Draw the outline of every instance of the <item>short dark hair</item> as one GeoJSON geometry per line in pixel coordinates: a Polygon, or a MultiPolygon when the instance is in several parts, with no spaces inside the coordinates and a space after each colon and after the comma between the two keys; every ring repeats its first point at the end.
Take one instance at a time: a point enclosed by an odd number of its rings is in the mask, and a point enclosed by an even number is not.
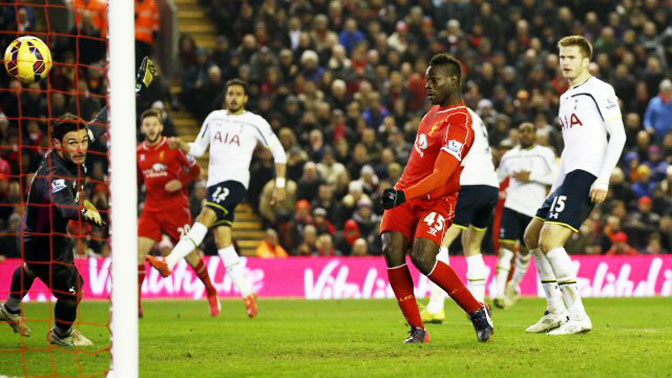
{"type": "Polygon", "coordinates": [[[247,85],[243,80],[237,79],[232,79],[228,81],[227,81],[225,85],[225,90],[228,90],[229,87],[233,85],[237,85],[242,86],[244,90],[244,94],[248,95],[247,94],[247,85]]]}
{"type": "Polygon", "coordinates": [[[81,118],[71,113],[66,113],[57,119],[52,126],[52,133],[51,131],[52,138],[56,139],[62,142],[64,136],[68,133],[72,131],[85,130],[88,124],[81,118]]]}
{"type": "Polygon", "coordinates": [[[585,58],[591,59],[592,57],[593,48],[590,42],[584,37],[580,35],[571,35],[573,36],[568,36],[561,39],[558,43],[558,47],[578,46],[581,53],[585,58]]]}
{"type": "Polygon", "coordinates": [[[445,53],[440,53],[433,56],[429,63],[429,66],[450,66],[453,74],[457,76],[459,81],[461,81],[462,67],[460,61],[453,56],[449,54],[445,53]]]}
{"type": "Polygon", "coordinates": [[[160,111],[156,109],[150,108],[152,109],[145,110],[141,115],[141,121],[149,117],[156,117],[159,121],[159,123],[163,124],[163,119],[160,111]]]}

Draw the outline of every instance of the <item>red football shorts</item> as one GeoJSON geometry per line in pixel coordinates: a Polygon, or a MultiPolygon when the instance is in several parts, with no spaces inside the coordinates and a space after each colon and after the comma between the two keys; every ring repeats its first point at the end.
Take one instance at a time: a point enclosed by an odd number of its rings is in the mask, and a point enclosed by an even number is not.
{"type": "Polygon", "coordinates": [[[398,231],[404,234],[405,237],[412,241],[416,238],[426,238],[431,240],[440,246],[446,230],[451,226],[455,211],[455,206],[457,202],[457,196],[452,197],[444,197],[437,199],[418,198],[407,201],[401,205],[389,210],[385,211],[382,218],[380,230],[381,234],[388,231],[398,231]]]}
{"type": "Polygon", "coordinates": [[[188,207],[182,208],[171,209],[168,211],[143,211],[138,224],[138,236],[149,238],[160,243],[163,233],[167,234],[175,245],[181,238],[188,233],[192,222],[190,212],[188,207]]]}

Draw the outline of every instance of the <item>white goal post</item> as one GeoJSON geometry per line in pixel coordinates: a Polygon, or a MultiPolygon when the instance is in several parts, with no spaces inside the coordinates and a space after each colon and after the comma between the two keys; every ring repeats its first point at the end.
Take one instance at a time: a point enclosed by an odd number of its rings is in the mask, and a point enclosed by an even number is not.
{"type": "Polygon", "coordinates": [[[138,337],[137,246],[137,195],[135,91],[135,37],[134,0],[115,0],[108,2],[109,34],[109,46],[110,130],[110,196],[111,223],[110,227],[112,260],[112,303],[111,307],[112,355],[112,369],[109,376],[129,378],[138,377],[138,361],[139,344],[138,337]]]}

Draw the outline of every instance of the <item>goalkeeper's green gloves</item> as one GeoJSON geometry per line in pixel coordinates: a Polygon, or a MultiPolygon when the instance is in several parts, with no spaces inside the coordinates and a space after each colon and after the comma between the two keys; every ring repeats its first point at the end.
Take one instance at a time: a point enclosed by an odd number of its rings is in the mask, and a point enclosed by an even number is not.
{"type": "Polygon", "coordinates": [[[154,80],[158,75],[155,64],[152,60],[147,57],[144,57],[136,75],[136,83],[135,87],[136,95],[138,95],[145,89],[149,87],[154,80]]]}

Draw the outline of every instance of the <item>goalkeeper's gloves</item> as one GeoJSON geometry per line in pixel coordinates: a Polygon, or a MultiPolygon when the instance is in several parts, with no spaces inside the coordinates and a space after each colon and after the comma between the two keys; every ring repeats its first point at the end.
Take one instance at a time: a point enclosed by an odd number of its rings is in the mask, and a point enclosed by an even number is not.
{"type": "Polygon", "coordinates": [[[82,215],[83,219],[88,222],[96,225],[101,227],[106,224],[102,219],[100,214],[93,204],[89,200],[85,200],[83,204],[82,215]]]}
{"type": "Polygon", "coordinates": [[[136,95],[138,95],[145,89],[151,85],[151,84],[158,75],[154,62],[148,57],[144,57],[136,75],[136,83],[135,87],[136,95]]]}
{"type": "Polygon", "coordinates": [[[392,188],[389,188],[384,190],[382,197],[382,205],[385,210],[391,209],[404,203],[406,199],[405,198],[405,193],[401,190],[396,189],[392,188]]]}

